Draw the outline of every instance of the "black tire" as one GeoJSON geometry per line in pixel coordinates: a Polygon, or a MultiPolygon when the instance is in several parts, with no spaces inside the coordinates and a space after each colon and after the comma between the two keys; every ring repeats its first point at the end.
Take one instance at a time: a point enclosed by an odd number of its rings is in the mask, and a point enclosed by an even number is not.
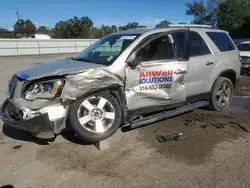
{"type": "Polygon", "coordinates": [[[210,100],[210,108],[215,111],[222,111],[228,109],[228,108],[230,104],[233,93],[234,87],[233,89],[233,85],[231,81],[231,80],[225,77],[219,77],[215,82],[212,89],[210,100]],[[226,84],[231,91],[230,95],[226,97],[230,98],[229,99],[227,103],[226,101],[224,106],[218,104],[220,104],[218,98],[221,96],[217,94],[217,92],[223,84],[226,84]]]}
{"type": "Polygon", "coordinates": [[[93,94],[82,99],[76,100],[74,103],[70,104],[69,109],[68,118],[69,124],[72,129],[77,136],[82,140],[88,143],[91,143],[103,140],[109,137],[115,133],[120,127],[122,120],[122,111],[121,107],[115,97],[110,94],[107,92],[103,92],[99,93],[93,94]],[[104,132],[100,133],[96,132],[92,132],[83,127],[80,123],[78,117],[78,109],[81,104],[85,99],[89,98],[92,97],[101,97],[105,99],[112,104],[115,114],[115,116],[113,122],[108,129],[104,132]]]}

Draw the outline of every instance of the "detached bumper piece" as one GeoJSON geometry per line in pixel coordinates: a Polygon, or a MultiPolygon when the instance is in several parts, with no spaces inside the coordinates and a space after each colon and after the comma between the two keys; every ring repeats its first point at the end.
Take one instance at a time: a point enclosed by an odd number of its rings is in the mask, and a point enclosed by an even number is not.
{"type": "Polygon", "coordinates": [[[23,112],[19,109],[18,109],[7,100],[5,100],[0,109],[0,118],[2,119],[6,126],[10,126],[17,129],[27,131],[36,134],[41,133],[52,132],[51,129],[49,118],[48,114],[42,114],[27,120],[23,120],[23,112]]]}

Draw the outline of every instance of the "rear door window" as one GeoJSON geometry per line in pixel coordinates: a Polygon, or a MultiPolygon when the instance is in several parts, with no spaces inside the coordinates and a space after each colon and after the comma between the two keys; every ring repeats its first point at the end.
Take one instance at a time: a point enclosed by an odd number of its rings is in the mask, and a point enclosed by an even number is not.
{"type": "Polygon", "coordinates": [[[210,54],[211,53],[205,42],[200,35],[196,32],[191,31],[189,37],[189,53],[190,57],[194,56],[198,56],[210,54]]]}
{"type": "Polygon", "coordinates": [[[207,34],[217,47],[221,52],[223,52],[235,50],[235,47],[233,43],[229,37],[226,33],[218,32],[206,32],[207,34]]]}

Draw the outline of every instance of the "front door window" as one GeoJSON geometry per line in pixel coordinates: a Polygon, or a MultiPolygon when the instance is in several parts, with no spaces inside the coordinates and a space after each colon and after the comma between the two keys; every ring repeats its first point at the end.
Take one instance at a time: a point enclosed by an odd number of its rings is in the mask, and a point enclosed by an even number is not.
{"type": "Polygon", "coordinates": [[[167,36],[163,36],[149,43],[144,47],[137,53],[137,58],[139,58],[143,61],[142,62],[154,61],[161,60],[171,59],[173,58],[173,54],[172,49],[167,36]]]}

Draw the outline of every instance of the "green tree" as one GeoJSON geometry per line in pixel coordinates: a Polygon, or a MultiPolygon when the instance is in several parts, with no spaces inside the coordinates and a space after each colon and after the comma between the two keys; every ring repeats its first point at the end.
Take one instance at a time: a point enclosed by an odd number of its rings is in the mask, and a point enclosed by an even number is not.
{"type": "Polygon", "coordinates": [[[93,36],[92,32],[93,28],[93,22],[90,18],[86,17],[79,18],[75,16],[75,17],[72,18],[66,21],[61,21],[57,22],[55,26],[52,30],[53,36],[55,38],[92,38],[93,36]]]}
{"type": "Polygon", "coordinates": [[[102,37],[103,37],[103,35],[101,31],[102,30],[96,27],[93,27],[92,31],[91,38],[95,38],[98,39],[102,37]]]}
{"type": "Polygon", "coordinates": [[[89,17],[82,17],[81,20],[81,24],[80,22],[81,28],[81,33],[80,37],[83,38],[92,38],[92,31],[94,23],[93,22],[89,17]]]}
{"type": "Polygon", "coordinates": [[[45,26],[39,26],[36,32],[38,33],[50,35],[50,29],[45,26]]]}
{"type": "Polygon", "coordinates": [[[109,26],[102,25],[100,29],[101,32],[103,36],[113,33],[117,31],[117,27],[115,25],[109,26]]]}
{"type": "Polygon", "coordinates": [[[121,26],[119,28],[119,30],[126,30],[136,28],[143,28],[147,27],[139,24],[140,23],[134,22],[130,22],[126,24],[127,25],[121,26]]]}
{"type": "Polygon", "coordinates": [[[81,21],[81,19],[75,16],[75,17],[72,18],[67,21],[69,25],[68,30],[68,32],[70,36],[70,38],[80,38],[82,30],[81,21]]]}
{"type": "Polygon", "coordinates": [[[192,3],[186,3],[187,8],[186,13],[186,14],[194,17],[194,21],[193,19],[192,23],[197,24],[203,24],[207,16],[207,11],[204,4],[203,0],[198,1],[194,0],[194,2],[192,3]]]}
{"type": "Polygon", "coordinates": [[[53,38],[70,38],[70,34],[69,29],[70,31],[70,26],[68,22],[66,21],[60,21],[58,22],[57,22],[55,26],[52,30],[52,34],[53,38]]]}
{"type": "Polygon", "coordinates": [[[90,18],[86,17],[79,18],[75,16],[75,17],[70,19],[67,21],[69,25],[69,31],[68,31],[70,34],[70,38],[91,38],[91,32],[93,28],[93,22],[90,18]]]}
{"type": "Polygon", "coordinates": [[[92,30],[92,38],[102,38],[102,37],[112,33],[117,32],[117,26],[115,25],[110,26],[106,25],[103,25],[99,28],[94,27],[92,30]]]}
{"type": "Polygon", "coordinates": [[[224,2],[219,4],[217,12],[218,20],[218,25],[221,29],[230,30],[228,31],[233,30],[238,28],[247,23],[247,19],[250,15],[250,5],[248,0],[228,0],[224,2]]]}
{"type": "Polygon", "coordinates": [[[14,37],[13,32],[9,31],[9,30],[4,28],[0,28],[0,38],[13,38],[14,37]]]}
{"type": "Polygon", "coordinates": [[[28,36],[35,33],[36,32],[36,28],[34,24],[33,24],[31,20],[27,19],[25,22],[24,32],[25,30],[25,32],[28,36]]]}
{"type": "Polygon", "coordinates": [[[24,37],[22,36],[28,37],[30,35],[35,33],[36,32],[36,28],[34,24],[33,24],[31,20],[28,19],[26,20],[21,19],[17,21],[14,26],[14,36],[17,37],[24,37]]]}
{"type": "Polygon", "coordinates": [[[162,21],[158,24],[155,26],[158,27],[162,26],[166,24],[166,25],[171,24],[173,24],[167,20],[164,20],[162,21]]]}
{"type": "Polygon", "coordinates": [[[21,19],[17,21],[14,26],[14,36],[17,37],[18,37],[19,34],[20,37],[25,35],[24,26],[25,28],[25,21],[22,19],[21,19]]]}

